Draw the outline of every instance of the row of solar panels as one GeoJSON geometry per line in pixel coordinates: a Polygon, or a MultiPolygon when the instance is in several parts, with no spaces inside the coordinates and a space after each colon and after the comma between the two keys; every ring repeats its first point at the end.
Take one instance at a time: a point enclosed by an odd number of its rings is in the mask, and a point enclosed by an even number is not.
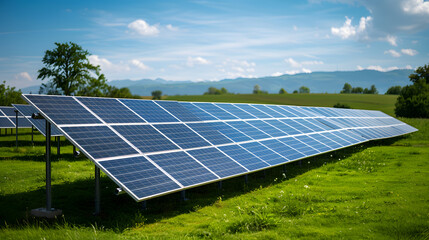
{"type": "MultiPolygon", "coordinates": [[[[29,105],[13,104],[13,107],[9,107],[1,106],[0,109],[0,128],[16,128],[17,122],[16,114],[15,110],[19,111],[18,112],[18,128],[30,128],[33,126],[41,133],[45,136],[46,128],[45,119],[33,119],[32,116],[33,113],[37,113],[37,110],[33,107],[29,105]]],[[[52,126],[51,132],[51,136],[62,136],[62,135],[58,128],[52,126]]]]}
{"type": "Polygon", "coordinates": [[[199,103],[77,97],[30,95],[24,95],[25,99],[39,111],[52,123],[59,128],[61,132],[113,180],[124,189],[137,201],[248,173],[374,139],[392,137],[418,130],[383,113],[376,111],[253,104],[199,103]]]}

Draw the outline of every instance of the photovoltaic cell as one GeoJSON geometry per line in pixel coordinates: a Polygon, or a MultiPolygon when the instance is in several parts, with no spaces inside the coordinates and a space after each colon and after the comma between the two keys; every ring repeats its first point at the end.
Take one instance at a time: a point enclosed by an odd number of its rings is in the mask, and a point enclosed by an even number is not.
{"type": "Polygon", "coordinates": [[[144,119],[149,122],[176,122],[180,121],[178,120],[170,114],[164,110],[154,102],[149,100],[136,100],[124,99],[120,99],[120,101],[126,105],[144,119]]]}
{"type": "Polygon", "coordinates": [[[214,128],[213,128],[211,123],[190,123],[187,125],[214,145],[218,145],[223,144],[232,143],[232,141],[226,137],[224,135],[214,128]]]}
{"type": "Polygon", "coordinates": [[[308,156],[313,155],[318,153],[320,152],[301,141],[293,137],[285,137],[287,138],[283,138],[279,139],[279,141],[300,152],[308,156]]]}
{"type": "Polygon", "coordinates": [[[225,120],[232,119],[236,119],[238,118],[230,114],[224,110],[220,108],[212,103],[195,103],[193,104],[204,110],[212,115],[217,117],[218,119],[225,120]]]}
{"type": "Polygon", "coordinates": [[[262,168],[269,166],[269,165],[253,155],[244,149],[237,145],[227,145],[229,146],[225,146],[219,147],[220,152],[221,151],[232,158],[250,171],[262,168]]]}
{"type": "Polygon", "coordinates": [[[219,176],[223,178],[243,173],[248,171],[242,167],[224,154],[215,148],[203,148],[205,149],[192,150],[187,152],[219,176]]]}
{"type": "Polygon", "coordinates": [[[303,133],[309,133],[314,131],[303,125],[292,119],[281,119],[280,121],[299,131],[303,133]]]}
{"type": "Polygon", "coordinates": [[[278,120],[266,120],[267,123],[279,129],[283,132],[287,134],[288,135],[292,135],[301,134],[303,133],[282,122],[278,120]]]}
{"type": "Polygon", "coordinates": [[[0,117],[0,128],[12,128],[16,127],[14,125],[8,118],[4,117],[0,117]]]}
{"type": "Polygon", "coordinates": [[[253,121],[247,121],[247,123],[258,129],[271,136],[274,137],[286,136],[287,134],[275,127],[263,121],[259,120],[255,120],[253,121]]]}
{"type": "Polygon", "coordinates": [[[199,184],[209,181],[213,180],[218,179],[214,174],[209,171],[196,161],[187,154],[183,152],[175,152],[171,153],[167,153],[154,155],[150,155],[149,158],[162,168],[182,184],[182,185],[187,186],[199,184]]]}
{"type": "Polygon", "coordinates": [[[286,117],[293,118],[291,117],[296,117],[298,116],[290,112],[279,106],[273,105],[268,105],[266,106],[273,110],[280,113],[286,117]]]}
{"type": "Polygon", "coordinates": [[[251,105],[254,107],[266,114],[269,115],[274,118],[284,118],[287,117],[275,111],[268,107],[267,108],[268,104],[267,106],[254,104],[255,105],[251,105]]]}
{"type": "Polygon", "coordinates": [[[254,107],[248,104],[235,104],[235,106],[257,117],[258,118],[272,118],[272,117],[266,114],[254,107]]]}
{"type": "Polygon", "coordinates": [[[180,147],[185,149],[188,148],[194,148],[198,147],[209,146],[210,144],[202,138],[195,133],[189,128],[183,124],[165,124],[161,125],[154,125],[154,127],[161,131],[164,134],[170,139],[180,146],[180,147]]]}
{"type": "Polygon", "coordinates": [[[192,113],[186,108],[177,102],[167,101],[157,101],[157,105],[158,104],[166,110],[182,121],[186,122],[191,121],[201,121],[201,119],[192,113]]]}
{"type": "Polygon", "coordinates": [[[239,142],[253,140],[248,136],[246,135],[232,127],[223,122],[215,122],[213,123],[209,123],[212,127],[230,139],[235,142],[239,142]]]}
{"type": "Polygon", "coordinates": [[[116,178],[119,183],[136,195],[137,198],[143,198],[162,193],[180,189],[180,186],[171,179],[147,160],[143,157],[135,157],[129,158],[112,160],[99,162],[100,165],[116,178]]]}
{"type": "Polygon", "coordinates": [[[64,96],[55,96],[33,95],[26,95],[24,96],[35,105],[46,115],[54,122],[58,125],[65,124],[88,124],[101,123],[97,118],[88,111],[73,98],[64,96]]]}
{"type": "Polygon", "coordinates": [[[196,116],[200,118],[200,119],[204,121],[211,120],[218,120],[217,118],[194,105],[193,103],[187,102],[179,102],[182,106],[186,108],[196,116]]]}
{"type": "Polygon", "coordinates": [[[219,103],[215,105],[223,109],[237,117],[241,119],[252,119],[256,118],[255,116],[251,115],[248,113],[244,111],[239,108],[238,108],[232,104],[229,104],[219,103]]]}
{"type": "Polygon", "coordinates": [[[323,152],[330,151],[332,148],[324,144],[313,138],[312,139],[313,133],[312,135],[308,135],[310,136],[303,135],[295,137],[295,138],[304,143],[310,146],[315,149],[316,149],[320,152],[323,152]]]}
{"type": "Polygon", "coordinates": [[[249,143],[240,144],[240,146],[253,153],[266,162],[271,165],[275,165],[287,162],[289,160],[271,150],[258,142],[251,142],[249,143]]]}
{"type": "Polygon", "coordinates": [[[305,157],[305,155],[290,147],[277,140],[273,139],[271,140],[267,140],[259,142],[268,148],[279,154],[285,158],[286,158],[289,160],[294,160],[300,158],[305,157]]]}
{"type": "Polygon", "coordinates": [[[94,126],[90,127],[67,127],[61,128],[81,147],[78,147],[85,150],[95,159],[119,156],[126,155],[137,154],[138,152],[125,142],[122,139],[106,126],[94,126]]]}
{"type": "Polygon", "coordinates": [[[246,134],[247,135],[254,139],[257,139],[270,138],[270,136],[266,134],[249,124],[245,122],[230,122],[227,124],[233,127],[242,132],[245,132],[246,134]]]}
{"type": "Polygon", "coordinates": [[[77,97],[77,99],[90,109],[93,112],[107,123],[141,123],[145,121],[123,105],[123,104],[116,99],[104,98],[95,98],[81,97],[77,97]]]}
{"type": "Polygon", "coordinates": [[[113,128],[129,141],[141,151],[145,153],[152,152],[165,151],[169,150],[180,149],[176,145],[165,137],[150,125],[124,125],[122,126],[113,126],[113,128]]]}

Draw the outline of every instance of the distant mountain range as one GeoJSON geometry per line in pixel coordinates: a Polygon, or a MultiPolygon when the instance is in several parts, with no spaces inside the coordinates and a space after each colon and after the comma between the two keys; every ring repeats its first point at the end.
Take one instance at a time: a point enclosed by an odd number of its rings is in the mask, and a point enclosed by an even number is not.
{"type": "MultiPolygon", "coordinates": [[[[290,93],[298,89],[302,86],[308,86],[312,93],[339,93],[346,82],[355,87],[369,88],[373,83],[377,88],[380,94],[384,94],[389,87],[397,85],[404,86],[410,84],[408,76],[414,71],[412,70],[401,69],[387,72],[383,72],[372,70],[350,71],[323,72],[303,73],[292,75],[285,75],[273,77],[248,78],[226,79],[214,82],[212,81],[194,82],[190,81],[171,81],[162,79],[122,80],[118,80],[110,81],[109,84],[119,88],[128,87],[132,93],[144,96],[149,96],[153,90],[160,90],[167,95],[199,95],[205,93],[209,87],[221,88],[224,87],[230,92],[235,93],[252,93],[254,85],[258,84],[262,89],[271,93],[278,93],[281,87],[290,93]]],[[[23,93],[38,92],[40,86],[34,86],[21,89],[23,93]]]]}

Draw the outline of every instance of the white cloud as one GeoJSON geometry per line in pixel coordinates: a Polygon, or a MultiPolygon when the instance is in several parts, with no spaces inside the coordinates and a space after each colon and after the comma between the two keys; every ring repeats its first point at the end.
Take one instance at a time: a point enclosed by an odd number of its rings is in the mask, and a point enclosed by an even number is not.
{"type": "Polygon", "coordinates": [[[32,79],[28,72],[22,72],[18,74],[17,73],[16,78],[29,81],[32,81],[32,79]]]}
{"type": "Polygon", "coordinates": [[[395,36],[387,35],[386,37],[386,41],[388,42],[393,46],[397,46],[397,42],[395,41],[397,41],[397,37],[395,36]]]}
{"type": "Polygon", "coordinates": [[[165,26],[167,27],[166,28],[171,31],[178,31],[179,30],[178,27],[175,27],[170,24],[169,24],[165,26]]]}
{"type": "Polygon", "coordinates": [[[396,66],[393,66],[384,68],[378,65],[371,65],[365,68],[358,65],[357,68],[359,70],[374,70],[382,72],[393,71],[391,70],[406,69],[411,69],[413,68],[409,65],[406,66],[401,68],[396,66]]]}
{"type": "Polygon", "coordinates": [[[195,65],[206,65],[211,63],[208,60],[201,57],[191,57],[189,56],[187,60],[187,61],[186,65],[190,67],[193,67],[195,65]]]}
{"type": "Polygon", "coordinates": [[[302,72],[307,73],[311,73],[312,71],[310,69],[302,68],[302,72]]]}
{"type": "Polygon", "coordinates": [[[400,53],[392,49],[385,51],[384,54],[389,54],[394,57],[400,57],[401,55],[400,53]]]}
{"type": "Polygon", "coordinates": [[[322,61],[304,61],[300,63],[303,65],[322,65],[325,63],[322,61]]]}
{"type": "Polygon", "coordinates": [[[294,32],[295,31],[299,30],[298,29],[298,28],[295,24],[293,27],[294,32]]]}
{"type": "Polygon", "coordinates": [[[372,20],[372,16],[365,17],[361,17],[360,21],[358,26],[353,26],[352,23],[352,19],[351,19],[346,16],[346,19],[342,27],[339,28],[331,27],[331,31],[332,35],[338,36],[343,39],[347,39],[356,36],[360,35],[360,37],[364,39],[368,37],[364,34],[369,24],[372,20]]]}
{"type": "Polygon", "coordinates": [[[283,60],[290,65],[290,66],[294,68],[298,68],[302,66],[302,64],[296,61],[292,58],[288,58],[288,59],[283,60]]]}
{"type": "Polygon", "coordinates": [[[145,21],[141,19],[138,19],[128,24],[128,28],[134,32],[140,35],[145,36],[155,36],[159,34],[159,30],[157,26],[153,25],[150,25],[145,21]]]}
{"type": "Polygon", "coordinates": [[[97,55],[90,55],[88,58],[89,62],[94,65],[100,65],[100,68],[104,71],[111,72],[109,73],[114,72],[129,71],[130,69],[130,67],[128,65],[124,64],[114,64],[107,59],[105,58],[100,57],[97,55]]]}
{"type": "Polygon", "coordinates": [[[404,11],[405,12],[413,14],[429,14],[429,2],[425,2],[422,0],[407,0],[402,3],[402,7],[404,11]]]}
{"type": "Polygon", "coordinates": [[[281,72],[274,72],[276,73],[272,73],[271,76],[275,77],[280,76],[285,74],[281,72]]]}
{"type": "Polygon", "coordinates": [[[419,52],[413,49],[401,49],[401,52],[406,55],[413,56],[417,55],[418,53],[419,52]]]}
{"type": "Polygon", "coordinates": [[[254,73],[256,71],[255,69],[256,63],[243,60],[228,59],[222,62],[222,64],[217,66],[218,70],[219,71],[225,74],[224,78],[240,78],[238,77],[247,78],[253,78],[258,77],[250,73],[254,73]]]}
{"type": "Polygon", "coordinates": [[[145,70],[149,70],[150,68],[142,62],[136,59],[132,59],[134,60],[131,60],[131,64],[139,68],[140,69],[145,70]]]}

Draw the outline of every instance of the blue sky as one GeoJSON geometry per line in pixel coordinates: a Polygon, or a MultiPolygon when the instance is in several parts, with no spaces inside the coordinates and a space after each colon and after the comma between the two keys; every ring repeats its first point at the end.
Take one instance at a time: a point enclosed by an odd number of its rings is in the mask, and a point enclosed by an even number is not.
{"type": "Polygon", "coordinates": [[[91,53],[90,60],[93,64],[100,65],[108,80],[159,78],[170,80],[214,81],[227,78],[273,76],[304,72],[371,69],[382,71],[407,68],[413,69],[424,64],[429,64],[429,2],[421,0],[348,0],[326,1],[321,0],[299,1],[217,1],[195,0],[191,1],[15,1],[0,0],[0,80],[18,88],[41,84],[37,77],[37,70],[43,67],[41,61],[46,50],[54,48],[54,42],[75,42],[91,53]]]}

